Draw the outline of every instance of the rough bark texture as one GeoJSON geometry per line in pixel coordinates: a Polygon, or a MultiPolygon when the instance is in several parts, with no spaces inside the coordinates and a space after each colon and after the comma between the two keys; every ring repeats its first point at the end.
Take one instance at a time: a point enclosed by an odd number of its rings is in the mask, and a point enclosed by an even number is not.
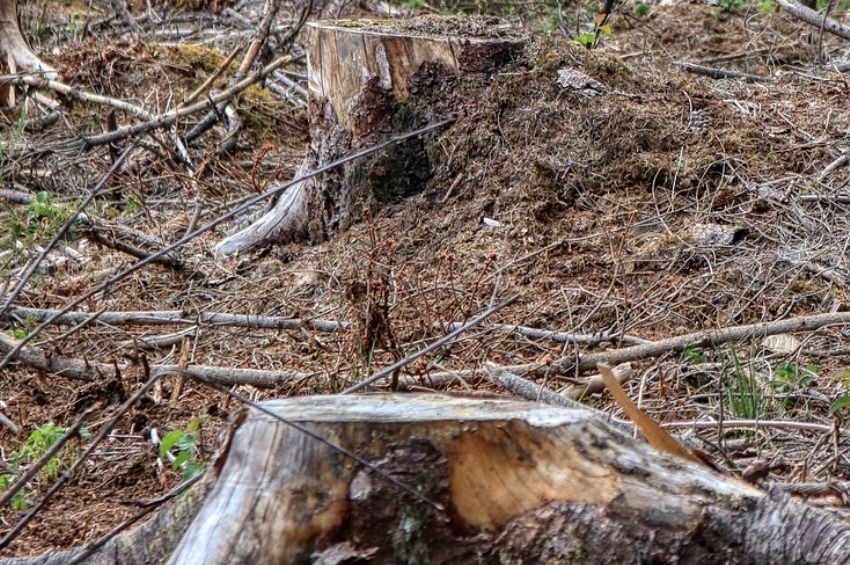
{"type": "MultiPolygon", "coordinates": [[[[667,456],[617,431],[590,412],[520,402],[427,395],[379,395],[306,397],[267,402],[262,406],[370,462],[368,467],[285,423],[256,411],[236,430],[222,466],[209,470],[215,483],[170,558],[173,564],[253,563],[512,563],[843,563],[850,559],[850,527],[835,517],[777,493],[767,493],[699,466],[667,456]],[[386,474],[416,490],[417,497],[382,476],[386,474]]],[[[94,563],[152,563],[137,545],[153,539],[150,533],[116,543],[94,563]]],[[[172,542],[177,525],[162,521],[139,529],[164,528],[172,542]]],[[[23,563],[59,563],[55,560],[19,561],[23,563]]]]}
{"type": "MultiPolygon", "coordinates": [[[[432,19],[423,21],[424,29],[389,27],[386,22],[341,21],[309,24],[307,29],[309,96],[308,114],[311,140],[298,176],[391,137],[446,118],[451,110],[444,96],[441,104],[429,95],[448,86],[464,74],[489,72],[504,64],[523,44],[518,37],[465,37],[460,30],[448,28],[446,22],[432,19]]],[[[336,170],[294,185],[283,194],[272,211],[247,228],[222,241],[216,249],[219,255],[233,255],[268,241],[285,242],[295,240],[317,242],[359,220],[364,207],[374,210],[387,203],[421,192],[431,175],[436,154],[428,145],[428,139],[417,136],[370,157],[358,160],[336,170]]]]}
{"type": "Polygon", "coordinates": [[[32,51],[21,33],[18,22],[15,0],[0,0],[0,57],[0,67],[5,67],[10,64],[10,57],[15,66],[14,73],[22,70],[45,73],[47,78],[53,78],[57,76],[55,70],[49,65],[40,60],[32,51]]]}

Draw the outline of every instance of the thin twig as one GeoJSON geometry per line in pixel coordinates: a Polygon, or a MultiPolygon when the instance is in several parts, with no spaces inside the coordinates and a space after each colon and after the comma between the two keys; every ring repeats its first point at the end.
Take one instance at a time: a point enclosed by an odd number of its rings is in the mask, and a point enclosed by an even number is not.
{"type": "Polygon", "coordinates": [[[130,155],[137,145],[133,143],[127,147],[106,173],[67,219],[38,256],[30,265],[6,300],[0,309],[0,318],[4,315],[11,305],[18,297],[27,283],[47,256],[65,235],[80,215],[105,186],[107,182],[120,168],[130,155]]]}
{"type": "Polygon", "coordinates": [[[45,493],[39,501],[15,525],[0,541],[0,551],[4,548],[19,535],[26,526],[38,513],[59,489],[73,478],[74,474],[83,462],[87,460],[99,444],[103,441],[124,415],[155,383],[161,375],[152,375],[139,390],[127,399],[108,422],[104,424],[79,457],[69,468],[64,471],[45,493]]]}
{"type": "Polygon", "coordinates": [[[50,447],[37,461],[30,465],[27,469],[0,497],[0,508],[5,507],[18,491],[26,485],[64,446],[70,439],[76,436],[83,423],[97,407],[97,405],[85,411],[50,447]]]}
{"type": "Polygon", "coordinates": [[[241,204],[228,212],[185,236],[125,269],[70,302],[49,319],[42,322],[18,343],[0,362],[0,370],[6,367],[23,347],[54,321],[54,318],[70,311],[99,293],[162,256],[175,250],[202,234],[216,227],[261,201],[278,195],[288,188],[308,179],[333,169],[351,161],[366,157],[409,139],[440,128],[451,122],[453,117],[392,138],[382,143],[372,146],[339,159],[281,185],[275,187],[257,196],[249,198],[241,204]]]}
{"type": "Polygon", "coordinates": [[[362,389],[381,379],[386,377],[410,363],[423,356],[451,342],[463,333],[475,327],[492,315],[502,309],[514,302],[518,297],[518,295],[514,295],[486,310],[465,324],[413,354],[372,375],[359,383],[344,390],[339,394],[349,394],[362,389]]]}

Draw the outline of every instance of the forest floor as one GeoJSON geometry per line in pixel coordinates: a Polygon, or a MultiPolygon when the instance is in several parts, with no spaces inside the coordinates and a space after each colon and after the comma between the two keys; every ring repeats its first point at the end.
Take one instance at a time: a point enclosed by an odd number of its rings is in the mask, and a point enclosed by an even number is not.
{"type": "MultiPolygon", "coordinates": [[[[214,257],[213,246],[261,208],[224,223],[175,250],[167,264],[150,264],[75,305],[78,312],[180,311],[181,321],[169,324],[92,322],[78,329],[49,324],[30,344],[51,355],[122,367],[87,381],[63,377],[15,361],[0,372],[0,410],[19,430],[0,427],[2,489],[43,452],[45,444],[85,414],[84,430],[61,450],[53,469],[40,473],[0,516],[0,537],[13,527],[145,379],[144,363],[277,371],[275,387],[233,386],[250,399],[337,392],[446,334],[446,324],[468,320],[509,295],[519,298],[451,344],[404,367],[405,389],[509,396],[478,371],[484,362],[545,367],[554,360],[703,330],[850,310],[848,295],[850,88],[845,70],[850,45],[777,10],[772,3],[722,2],[718,4],[624,4],[593,50],[565,37],[586,34],[595,8],[544,4],[495,10],[529,34],[524,52],[498,71],[461,86],[455,121],[432,136],[445,155],[423,193],[394,203],[324,243],[276,245],[225,260],[214,257]],[[279,316],[306,321],[293,331],[200,322],[201,313],[279,316]],[[509,329],[518,326],[583,335],[584,342],[546,340],[509,329]],[[595,80],[584,90],[558,84],[559,70],[595,80]],[[740,72],[730,79],[689,71],[685,63],[740,72]],[[310,320],[348,323],[326,332],[310,320]]],[[[648,414],[706,452],[725,473],[776,485],[804,484],[812,502],[842,513],[850,511],[850,443],[841,406],[850,390],[850,328],[846,325],[679,351],[633,361],[625,388],[648,414]],[[758,420],[760,425],[722,426],[728,420],[758,420]]],[[[78,222],[32,277],[0,324],[9,339],[22,339],[38,325],[32,308],[63,308],[135,262],[121,241],[149,254],[296,174],[308,140],[303,56],[264,84],[249,87],[235,103],[244,125],[231,149],[221,150],[227,128],[217,125],[185,146],[189,161],[175,157],[173,139],[190,131],[204,112],[150,133],[87,209],[88,222],[78,222]]],[[[211,87],[224,89],[242,58],[227,56],[250,38],[263,7],[252,2],[188,5],[166,13],[161,5],[130,5],[143,33],[134,35],[105,2],[60,5],[51,0],[23,7],[24,30],[67,85],[133,103],[154,115],[174,107],[219,69],[225,69],[211,87]]],[[[31,554],[91,542],[179,483],[189,464],[209,463],[218,431],[240,404],[207,387],[163,378],[120,422],[0,556],[31,554]],[[158,438],[179,439],[166,455],[156,444],[158,438]]],[[[43,91],[63,104],[59,111],[36,98],[2,112],[0,168],[0,288],[9,293],[39,251],[128,146],[129,139],[89,147],[82,138],[145,120],[124,111],[43,91]]],[[[345,16],[387,17],[388,4],[316,4],[311,19],[345,16]]],[[[527,377],[554,391],[569,389],[587,375],[527,372],[527,377]]],[[[301,6],[282,6],[272,45],[289,29],[301,6]]],[[[427,13],[469,11],[465,5],[430,6],[412,2],[403,8],[427,13]]],[[[619,411],[605,393],[581,399],[598,409],[619,411]]],[[[302,35],[260,58],[301,52],[302,35]]]]}

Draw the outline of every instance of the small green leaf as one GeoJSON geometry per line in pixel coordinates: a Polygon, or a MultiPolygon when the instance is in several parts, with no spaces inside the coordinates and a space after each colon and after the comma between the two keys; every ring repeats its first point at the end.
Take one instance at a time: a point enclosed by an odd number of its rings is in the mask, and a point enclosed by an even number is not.
{"type": "Polygon", "coordinates": [[[200,463],[193,462],[187,464],[184,469],[183,474],[183,481],[187,481],[192,479],[201,474],[205,469],[204,465],[200,463]]]}
{"type": "Polygon", "coordinates": [[[846,394],[838,397],[831,405],[829,411],[831,415],[845,408],[850,407],[850,394],[846,394]]]}
{"type": "Polygon", "coordinates": [[[164,458],[169,451],[179,442],[184,435],[181,430],[171,430],[161,441],[159,447],[159,454],[161,458],[164,458]]]}
{"type": "Polygon", "coordinates": [[[596,34],[591,32],[590,33],[586,33],[578,35],[575,39],[580,43],[586,47],[592,46],[596,40],[596,34]]]}
{"type": "Polygon", "coordinates": [[[690,363],[697,364],[705,363],[707,361],[707,357],[701,348],[697,347],[692,347],[684,350],[682,356],[683,361],[690,363]]]}
{"type": "Polygon", "coordinates": [[[181,451],[172,463],[172,469],[177,470],[185,463],[189,460],[189,454],[184,451],[181,451]]]}

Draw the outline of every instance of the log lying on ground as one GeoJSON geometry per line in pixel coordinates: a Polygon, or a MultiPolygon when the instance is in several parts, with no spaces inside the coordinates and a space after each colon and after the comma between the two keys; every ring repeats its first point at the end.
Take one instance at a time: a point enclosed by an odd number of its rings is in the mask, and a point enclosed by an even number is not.
{"type": "MultiPolygon", "coordinates": [[[[255,408],[235,432],[222,464],[209,467],[211,490],[168,561],[175,564],[340,562],[449,563],[479,562],[524,563],[637,563],[641,562],[838,563],[850,559],[850,526],[829,514],[777,493],[769,493],[660,452],[622,434],[586,410],[571,410],[522,402],[425,395],[368,395],[301,397],[262,403],[262,407],[325,439],[325,443],[255,408]],[[359,463],[337,448],[359,456],[359,463]]],[[[124,563],[131,548],[117,544],[93,558],[92,563],[124,563]]],[[[45,563],[34,558],[16,564],[45,563]]]]}
{"type": "MultiPolygon", "coordinates": [[[[312,23],[307,26],[310,143],[297,177],[347,155],[388,139],[394,134],[403,133],[446,118],[452,110],[447,100],[451,82],[460,76],[491,71],[506,63],[522,45],[522,37],[511,29],[495,25],[485,31],[463,32],[461,20],[431,18],[420,21],[345,21],[312,23]],[[434,94],[443,88],[442,97],[434,94]]],[[[357,222],[364,206],[374,209],[389,202],[421,192],[432,173],[435,151],[429,151],[428,142],[414,137],[372,157],[354,162],[341,169],[295,184],[281,196],[273,209],[247,228],[221,241],[215,250],[219,256],[235,255],[267,242],[323,241],[329,234],[357,222]]]]}

